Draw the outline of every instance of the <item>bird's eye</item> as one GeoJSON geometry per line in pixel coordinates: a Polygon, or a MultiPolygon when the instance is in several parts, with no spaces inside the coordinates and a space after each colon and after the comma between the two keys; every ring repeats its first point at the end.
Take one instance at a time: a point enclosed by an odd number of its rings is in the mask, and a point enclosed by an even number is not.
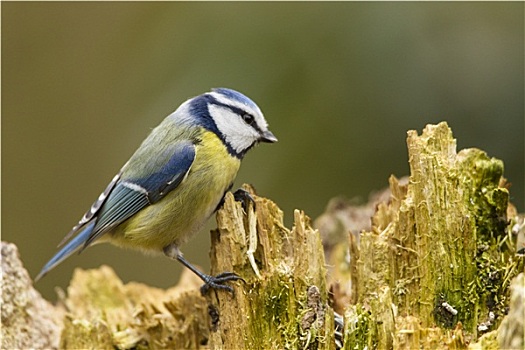
{"type": "Polygon", "coordinates": [[[252,125],[255,121],[255,120],[254,116],[248,113],[244,113],[242,117],[245,122],[250,125],[252,125]]]}

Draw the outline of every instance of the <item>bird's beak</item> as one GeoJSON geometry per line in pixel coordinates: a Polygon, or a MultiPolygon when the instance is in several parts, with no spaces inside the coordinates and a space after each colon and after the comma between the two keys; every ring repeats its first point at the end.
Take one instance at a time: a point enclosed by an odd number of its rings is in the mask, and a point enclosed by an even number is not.
{"type": "Polygon", "coordinates": [[[278,141],[274,134],[268,130],[263,132],[259,140],[262,142],[269,143],[274,143],[278,141]]]}

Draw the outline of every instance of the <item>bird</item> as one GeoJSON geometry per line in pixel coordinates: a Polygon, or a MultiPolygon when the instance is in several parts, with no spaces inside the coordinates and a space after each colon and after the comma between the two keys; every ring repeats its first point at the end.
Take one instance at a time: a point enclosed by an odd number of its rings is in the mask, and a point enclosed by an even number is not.
{"type": "MultiPolygon", "coordinates": [[[[234,291],[226,282],[241,279],[236,273],[226,272],[213,276],[204,273],[187,261],[180,250],[180,246],[197,233],[209,218],[222,204],[226,193],[231,190],[242,160],[248,151],[260,143],[274,143],[278,140],[268,128],[268,123],[256,103],[240,92],[227,88],[215,88],[210,91],[189,99],[183,103],[154,128],[84,215],[59,244],[60,249],[44,266],[35,279],[37,281],[75,252],[80,252],[95,243],[107,242],[122,248],[130,248],[146,252],[162,253],[172,259],[177,260],[196,274],[204,283],[200,292],[206,294],[210,288],[234,291]]],[[[237,199],[250,195],[242,190],[235,195],[237,199]]]]}

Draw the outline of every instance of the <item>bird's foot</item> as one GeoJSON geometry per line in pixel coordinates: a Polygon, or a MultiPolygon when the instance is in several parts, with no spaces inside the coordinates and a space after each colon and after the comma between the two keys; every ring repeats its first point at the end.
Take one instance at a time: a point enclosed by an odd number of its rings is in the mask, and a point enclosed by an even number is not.
{"type": "Polygon", "coordinates": [[[251,202],[253,206],[254,209],[256,204],[255,200],[251,194],[247,190],[240,188],[234,192],[234,199],[239,202],[241,202],[244,210],[246,212],[248,207],[248,203],[251,202]]]}
{"type": "Polygon", "coordinates": [[[178,249],[176,245],[172,244],[165,247],[164,252],[168,257],[177,259],[181,263],[193,272],[203,281],[204,281],[204,285],[200,289],[202,296],[206,295],[210,289],[219,289],[229,291],[233,296],[234,292],[232,287],[224,283],[231,281],[235,281],[240,280],[246,282],[240,276],[234,273],[230,272],[224,272],[214,276],[206,274],[201,271],[194,266],[185,259],[182,254],[178,249]]]}
{"type": "Polygon", "coordinates": [[[202,296],[206,295],[210,289],[218,289],[225,290],[229,292],[234,296],[234,289],[230,286],[224,283],[227,282],[240,280],[246,282],[240,276],[234,273],[230,272],[224,272],[214,276],[203,274],[201,277],[205,283],[200,289],[202,296]]]}

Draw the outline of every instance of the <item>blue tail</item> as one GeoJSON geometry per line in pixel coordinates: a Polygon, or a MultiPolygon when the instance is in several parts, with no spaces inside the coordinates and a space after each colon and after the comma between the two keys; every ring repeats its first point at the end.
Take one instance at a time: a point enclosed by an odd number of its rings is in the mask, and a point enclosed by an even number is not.
{"type": "Polygon", "coordinates": [[[84,228],[81,232],[70,241],[50,260],[47,263],[36,277],[34,281],[36,282],[45,275],[51,270],[74,253],[81,248],[84,244],[89,238],[92,232],[96,222],[94,219],[89,225],[84,228]]]}

